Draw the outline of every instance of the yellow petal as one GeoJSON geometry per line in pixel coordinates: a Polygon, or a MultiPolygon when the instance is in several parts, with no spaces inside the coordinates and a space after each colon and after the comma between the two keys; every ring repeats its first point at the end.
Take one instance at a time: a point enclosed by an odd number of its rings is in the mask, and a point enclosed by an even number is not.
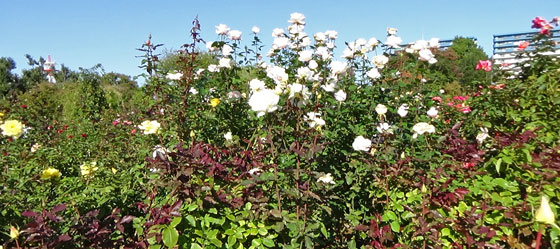
{"type": "Polygon", "coordinates": [[[13,226],[10,226],[10,235],[9,233],[10,238],[15,239],[18,237],[20,232],[13,226]]]}
{"type": "Polygon", "coordinates": [[[541,202],[540,206],[536,212],[535,215],[536,221],[551,225],[555,223],[555,216],[549,204],[549,203],[548,199],[544,196],[541,197],[541,202]]]}

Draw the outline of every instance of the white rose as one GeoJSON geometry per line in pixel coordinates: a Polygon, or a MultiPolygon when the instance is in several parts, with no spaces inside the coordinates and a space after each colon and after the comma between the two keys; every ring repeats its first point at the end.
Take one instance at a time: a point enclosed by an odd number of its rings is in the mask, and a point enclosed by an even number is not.
{"type": "Polygon", "coordinates": [[[273,43],[273,47],[276,49],[283,49],[289,46],[290,44],[290,40],[288,38],[284,37],[278,37],[274,39],[273,43]]]}
{"type": "Polygon", "coordinates": [[[375,65],[376,67],[380,69],[384,68],[385,64],[388,63],[389,59],[387,56],[383,55],[377,55],[372,57],[372,61],[375,65]]]}
{"type": "Polygon", "coordinates": [[[251,107],[253,111],[257,112],[257,116],[259,117],[263,116],[266,112],[272,112],[278,109],[279,96],[272,90],[268,89],[264,89],[253,93],[250,98],[248,103],[251,107]]]}
{"type": "Polygon", "coordinates": [[[174,80],[180,80],[182,78],[183,74],[180,72],[176,72],[178,73],[168,73],[166,76],[167,79],[174,80]]]}
{"type": "Polygon", "coordinates": [[[367,139],[362,136],[357,136],[359,137],[356,137],[352,145],[353,149],[357,151],[369,151],[372,143],[371,140],[367,139]]]}
{"type": "Polygon", "coordinates": [[[397,113],[402,117],[404,117],[408,114],[408,110],[409,108],[407,104],[402,104],[398,109],[397,113]]]}
{"type": "Polygon", "coordinates": [[[387,37],[387,41],[386,39],[385,45],[389,46],[393,48],[399,48],[400,44],[402,43],[402,39],[400,37],[393,35],[391,35],[387,37]]]}
{"type": "Polygon", "coordinates": [[[224,137],[226,141],[230,141],[234,138],[232,138],[232,133],[230,132],[228,132],[224,134],[224,137]]]}
{"type": "Polygon", "coordinates": [[[398,29],[396,28],[388,27],[387,30],[388,35],[395,35],[397,33],[398,29]]]}
{"type": "Polygon", "coordinates": [[[336,92],[334,96],[337,101],[342,102],[346,100],[347,94],[342,90],[340,90],[336,92]]]}
{"type": "Polygon", "coordinates": [[[272,33],[272,37],[275,38],[281,37],[284,33],[284,30],[280,28],[275,28],[272,33]]]}
{"type": "Polygon", "coordinates": [[[315,33],[314,36],[315,40],[319,43],[321,43],[325,42],[327,38],[326,34],[322,32],[317,32],[319,33],[315,33]]]}
{"type": "Polygon", "coordinates": [[[376,128],[380,134],[381,133],[393,134],[393,132],[390,125],[387,123],[380,123],[376,128]]]}
{"type": "Polygon", "coordinates": [[[329,39],[333,40],[337,39],[338,34],[337,31],[331,30],[327,30],[326,32],[325,30],[325,35],[328,36],[329,39]]]}
{"type": "Polygon", "coordinates": [[[321,46],[323,47],[318,47],[315,52],[318,55],[324,60],[327,60],[331,58],[332,56],[329,51],[327,47],[325,47],[321,46]]]}
{"type": "Polygon", "coordinates": [[[212,64],[208,66],[207,70],[210,72],[219,72],[219,69],[217,65],[213,64],[212,64]]]}
{"type": "Polygon", "coordinates": [[[210,42],[206,42],[206,47],[210,53],[211,52],[218,50],[217,49],[217,48],[213,46],[214,41],[213,43],[213,41],[208,41],[210,42]]]}
{"type": "Polygon", "coordinates": [[[311,60],[312,59],[313,51],[309,50],[303,50],[305,51],[301,51],[297,54],[299,55],[298,60],[303,62],[307,62],[311,60]]]}
{"type": "Polygon", "coordinates": [[[256,26],[253,26],[252,28],[252,32],[255,34],[259,34],[260,32],[260,28],[256,26]]]}
{"type": "Polygon", "coordinates": [[[377,79],[381,77],[381,75],[378,70],[379,69],[373,68],[369,70],[366,74],[369,78],[373,79],[377,79]]]}
{"type": "Polygon", "coordinates": [[[231,68],[231,59],[229,58],[221,58],[219,61],[218,67],[221,68],[231,68]]]}
{"type": "Polygon", "coordinates": [[[216,33],[219,35],[224,35],[228,34],[228,33],[230,29],[227,25],[223,24],[218,24],[220,25],[214,27],[216,27],[216,33]]]}
{"type": "Polygon", "coordinates": [[[476,139],[478,142],[478,143],[482,144],[484,140],[488,138],[489,137],[488,130],[487,128],[482,127],[480,128],[481,132],[482,133],[477,134],[476,139]]]}
{"type": "Polygon", "coordinates": [[[266,89],[265,81],[264,83],[263,81],[256,79],[254,79],[249,82],[249,85],[252,92],[257,92],[266,89]]]}
{"type": "Polygon", "coordinates": [[[378,115],[382,115],[386,114],[387,110],[387,107],[386,106],[382,104],[378,104],[375,108],[375,112],[376,111],[378,115]]]}
{"type": "Polygon", "coordinates": [[[238,30],[230,30],[228,34],[230,39],[233,40],[241,40],[242,32],[238,30]]]}
{"type": "Polygon", "coordinates": [[[314,60],[310,60],[309,63],[308,67],[313,70],[317,69],[318,65],[318,63],[314,60]]]}
{"type": "Polygon", "coordinates": [[[233,53],[233,48],[230,46],[226,44],[226,46],[225,44],[222,48],[222,54],[223,56],[227,56],[231,55],[232,51],[233,53]]]}
{"type": "Polygon", "coordinates": [[[431,107],[427,112],[427,114],[430,118],[434,118],[437,117],[438,113],[438,111],[435,107],[431,107]]]}
{"type": "Polygon", "coordinates": [[[346,62],[336,61],[332,61],[330,64],[332,74],[335,75],[343,74],[345,73],[347,68],[347,64],[346,62]]]}
{"type": "Polygon", "coordinates": [[[322,176],[318,178],[317,182],[322,182],[326,184],[335,184],[334,180],[333,182],[333,178],[331,174],[332,173],[328,173],[328,174],[322,176]]]}
{"type": "Polygon", "coordinates": [[[319,113],[313,112],[308,112],[304,118],[306,122],[307,121],[310,127],[310,128],[314,128],[323,126],[325,125],[325,121],[319,117],[321,117],[321,114],[319,113]]]}
{"type": "Polygon", "coordinates": [[[413,136],[414,140],[418,135],[421,135],[425,133],[433,133],[435,132],[435,128],[433,125],[423,122],[422,122],[415,124],[412,129],[415,132],[413,136]]]}
{"type": "Polygon", "coordinates": [[[303,25],[305,25],[305,16],[301,13],[295,12],[290,15],[290,18],[289,23],[303,25]]]}

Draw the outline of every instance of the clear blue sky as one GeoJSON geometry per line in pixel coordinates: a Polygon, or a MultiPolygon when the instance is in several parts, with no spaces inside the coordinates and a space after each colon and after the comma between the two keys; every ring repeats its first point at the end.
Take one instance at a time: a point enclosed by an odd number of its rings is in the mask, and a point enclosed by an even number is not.
{"type": "Polygon", "coordinates": [[[98,0],[93,1],[67,0],[2,0],[0,4],[0,57],[12,57],[17,63],[17,72],[28,67],[24,55],[29,54],[36,58],[50,54],[57,63],[62,63],[75,70],[79,67],[89,68],[100,62],[108,73],[112,71],[133,75],[141,74],[137,49],[151,32],[155,43],[163,43],[167,49],[176,49],[188,41],[188,33],[192,21],[198,14],[202,29],[202,38],[206,40],[218,39],[214,27],[221,23],[242,31],[245,40],[249,40],[251,29],[254,25],[261,27],[260,36],[268,46],[272,42],[271,33],[274,28],[284,28],[288,26],[287,20],[292,12],[300,12],[306,15],[306,32],[310,34],[331,29],[338,31],[339,37],[337,42],[338,52],[344,47],[344,41],[374,37],[384,41],[386,27],[396,27],[405,42],[432,38],[451,39],[458,35],[477,38],[479,43],[489,55],[492,50],[492,35],[530,31],[531,21],[535,16],[542,16],[548,20],[560,15],[560,0],[536,0],[532,1],[510,0],[474,0],[376,1],[372,0],[346,1],[317,0],[249,1],[216,0],[212,1],[98,0]]]}

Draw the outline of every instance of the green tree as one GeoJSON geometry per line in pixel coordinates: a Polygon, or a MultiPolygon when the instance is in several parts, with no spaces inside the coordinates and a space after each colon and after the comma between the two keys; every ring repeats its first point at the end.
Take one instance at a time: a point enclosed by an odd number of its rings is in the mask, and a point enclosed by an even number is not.
{"type": "Polygon", "coordinates": [[[453,41],[453,43],[449,49],[453,50],[458,57],[456,64],[459,68],[461,75],[458,80],[464,87],[474,89],[472,88],[478,86],[477,82],[481,82],[486,81],[486,72],[478,70],[475,70],[475,65],[476,66],[479,60],[487,60],[488,56],[484,52],[481,47],[477,45],[473,39],[469,38],[460,37],[456,37],[453,41]]]}
{"type": "Polygon", "coordinates": [[[14,60],[11,58],[3,57],[1,58],[0,59],[0,95],[4,97],[4,96],[8,94],[11,89],[16,86],[17,86],[18,80],[17,75],[13,74],[11,71],[16,68],[16,64],[14,60]]]}

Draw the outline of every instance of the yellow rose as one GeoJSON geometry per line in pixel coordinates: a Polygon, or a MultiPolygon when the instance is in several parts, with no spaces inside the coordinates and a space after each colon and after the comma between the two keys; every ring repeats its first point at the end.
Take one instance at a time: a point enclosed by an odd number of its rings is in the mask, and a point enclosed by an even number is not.
{"type": "Polygon", "coordinates": [[[541,197],[541,202],[540,206],[536,212],[535,215],[536,221],[541,222],[547,224],[554,225],[555,223],[555,216],[549,204],[549,203],[548,199],[544,196],[541,197]]]}
{"type": "Polygon", "coordinates": [[[41,174],[41,178],[42,180],[46,180],[52,178],[58,178],[62,175],[61,174],[58,169],[53,168],[50,168],[43,170],[41,174]]]}
{"type": "Polygon", "coordinates": [[[16,239],[18,238],[20,233],[18,229],[16,227],[12,226],[10,226],[10,233],[9,235],[11,239],[16,239]]]}
{"type": "Polygon", "coordinates": [[[0,112],[0,117],[3,117],[4,115],[4,113],[2,112],[0,112]]]}
{"type": "Polygon", "coordinates": [[[144,134],[153,134],[157,133],[160,127],[160,123],[159,122],[155,120],[149,121],[148,120],[143,122],[137,127],[144,131],[144,134]]]}
{"type": "Polygon", "coordinates": [[[16,120],[6,120],[1,126],[0,124],[0,129],[2,129],[2,135],[14,137],[12,138],[16,139],[20,137],[18,136],[21,136],[23,132],[23,124],[20,122],[16,120]]]}
{"type": "Polygon", "coordinates": [[[80,166],[81,174],[83,176],[88,176],[93,175],[94,172],[98,170],[98,167],[96,167],[97,163],[97,162],[93,161],[95,162],[85,163],[80,166]]]}
{"type": "Polygon", "coordinates": [[[210,105],[213,107],[215,107],[219,105],[220,101],[220,99],[216,98],[214,98],[210,100],[210,105]]]}

